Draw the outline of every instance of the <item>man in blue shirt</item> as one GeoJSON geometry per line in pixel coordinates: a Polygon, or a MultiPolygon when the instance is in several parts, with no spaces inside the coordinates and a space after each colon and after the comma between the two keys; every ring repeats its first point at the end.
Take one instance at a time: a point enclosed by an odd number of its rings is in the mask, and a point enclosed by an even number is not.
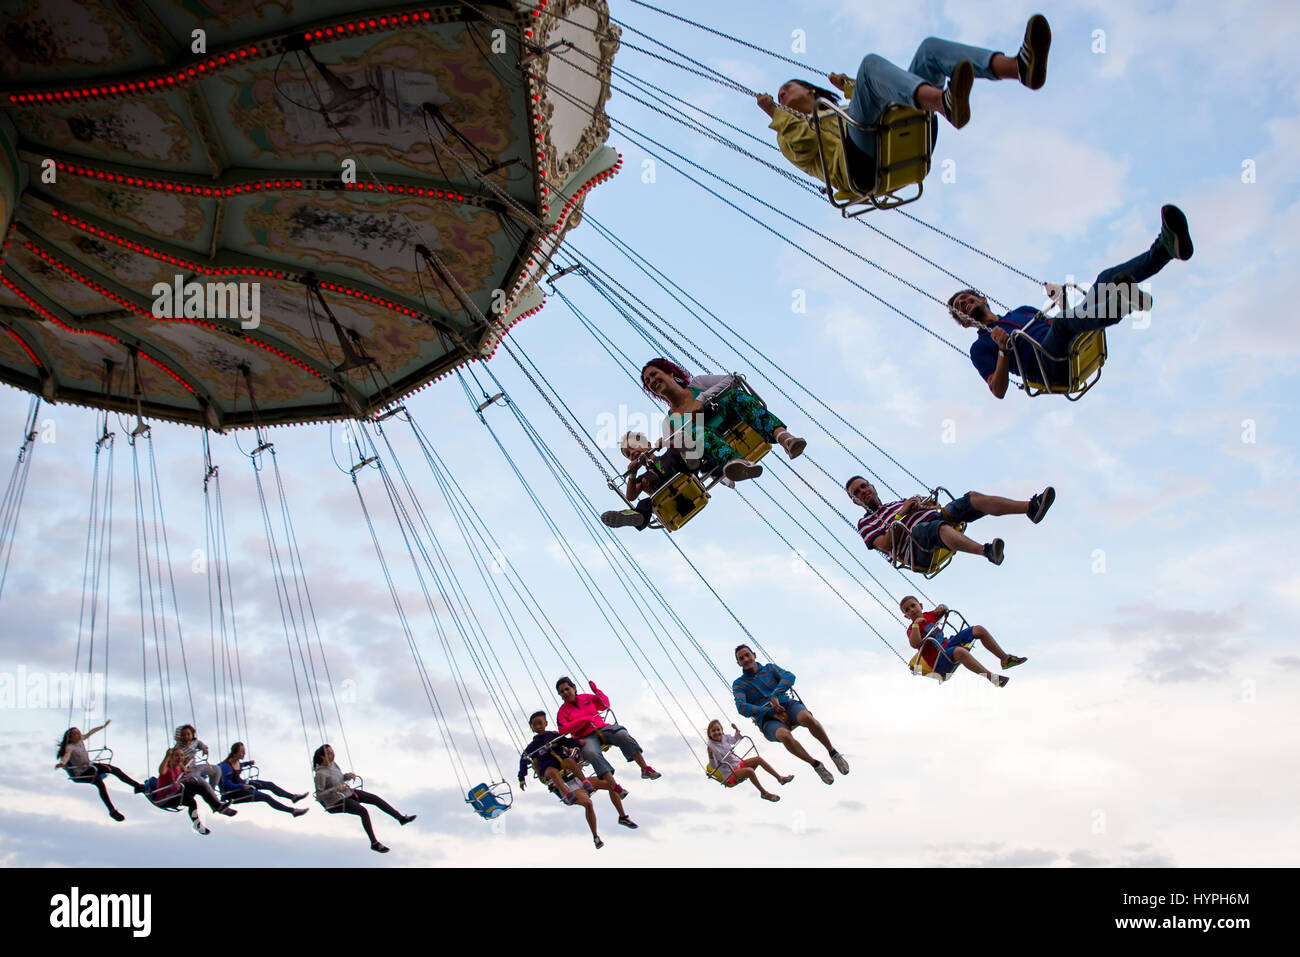
{"type": "Polygon", "coordinates": [[[793,674],[769,663],[760,668],[751,649],[742,643],[735,650],[736,660],[744,673],[732,683],[732,689],[738,713],[755,721],[768,741],[780,742],[792,755],[809,764],[826,784],[832,784],[834,779],[829,769],[809,755],[792,733],[797,726],[806,727],[826,749],[841,774],[846,776],[850,770],[847,760],[834,749],[823,727],[800,701],[788,695],[796,678],[793,674]]]}
{"type": "MultiPolygon", "coordinates": [[[[1151,297],[1136,286],[1161,270],[1171,259],[1188,260],[1194,251],[1184,213],[1174,205],[1162,206],[1162,230],[1150,248],[1130,261],[1101,271],[1084,302],[1053,319],[1043,318],[1028,324],[1040,311],[1031,306],[1019,306],[1000,318],[992,313],[984,296],[972,288],[959,291],[948,300],[949,313],[963,328],[978,328],[977,338],[970,348],[971,361],[997,399],[1005,397],[1009,373],[1026,374],[1038,379],[1041,373],[1035,347],[1019,338],[1014,348],[1017,365],[1012,364],[1011,332],[1027,327],[1025,333],[1039,343],[1047,357],[1067,358],[1072,341],[1081,334],[1116,324],[1131,311],[1147,311],[1151,305],[1151,297]]],[[[1049,384],[1062,385],[1069,382],[1069,364],[1044,357],[1042,367],[1049,384]]]]}

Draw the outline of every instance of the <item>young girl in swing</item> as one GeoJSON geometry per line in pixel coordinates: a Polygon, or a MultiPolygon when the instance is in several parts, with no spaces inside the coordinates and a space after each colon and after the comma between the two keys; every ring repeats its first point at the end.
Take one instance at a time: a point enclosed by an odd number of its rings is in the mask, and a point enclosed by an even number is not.
{"type": "Polygon", "coordinates": [[[756,754],[742,760],[733,751],[742,736],[737,726],[732,724],[734,734],[725,734],[721,722],[715,718],[707,727],[709,764],[717,770],[724,784],[729,787],[747,779],[753,783],[764,800],[775,802],[780,801],[780,796],[766,790],[757,776],[756,768],[761,767],[774,777],[783,786],[793,779],[794,775],[780,776],[766,760],[756,754]]]}

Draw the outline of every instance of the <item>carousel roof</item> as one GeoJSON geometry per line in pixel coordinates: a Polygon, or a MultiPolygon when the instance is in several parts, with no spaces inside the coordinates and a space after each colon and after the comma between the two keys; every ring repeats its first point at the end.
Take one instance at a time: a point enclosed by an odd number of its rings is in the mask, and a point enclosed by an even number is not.
{"type": "Polygon", "coordinates": [[[121,410],[218,429],[368,415],[475,357],[489,357],[503,332],[542,303],[536,279],[580,214],[586,189],[614,172],[619,158],[605,144],[610,69],[619,38],[603,0],[434,3],[377,8],[356,0],[130,0],[25,0],[0,31],[0,207],[0,379],[53,400],[121,410]]]}

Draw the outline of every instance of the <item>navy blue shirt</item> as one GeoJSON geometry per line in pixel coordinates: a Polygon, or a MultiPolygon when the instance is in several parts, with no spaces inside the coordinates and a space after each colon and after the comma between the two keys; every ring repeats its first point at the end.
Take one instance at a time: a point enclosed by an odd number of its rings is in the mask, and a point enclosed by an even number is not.
{"type": "MultiPolygon", "coordinates": [[[[998,347],[987,330],[981,328],[970,348],[970,356],[973,364],[985,382],[995,371],[999,354],[998,347]]],[[[1010,332],[1024,328],[1040,311],[1031,306],[1020,306],[994,322],[994,326],[1010,332]]],[[[1033,347],[1020,341],[1016,346],[1020,367],[1029,372],[1034,378],[1038,378],[1038,363],[1033,347]]],[[[1052,327],[1046,322],[1039,321],[1028,328],[1027,334],[1040,343],[1044,343],[1052,327]]],[[[1013,362],[1010,370],[1013,375],[1018,371],[1013,362]]],[[[1048,372],[1052,371],[1049,363],[1048,372]]]]}

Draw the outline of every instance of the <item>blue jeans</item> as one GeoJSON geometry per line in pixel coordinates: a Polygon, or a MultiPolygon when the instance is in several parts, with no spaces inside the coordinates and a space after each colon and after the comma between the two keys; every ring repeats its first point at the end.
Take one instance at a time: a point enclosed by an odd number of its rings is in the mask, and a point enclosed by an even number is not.
{"type": "Polygon", "coordinates": [[[622,725],[605,725],[592,734],[581,739],[579,743],[583,756],[591,764],[593,776],[600,778],[605,774],[613,772],[613,768],[605,758],[601,750],[602,738],[605,744],[618,747],[627,761],[633,761],[642,750],[637,742],[622,725]]]}
{"type": "MultiPolygon", "coordinates": [[[[919,44],[908,71],[904,71],[879,55],[869,53],[861,62],[856,78],[854,93],[847,111],[855,121],[865,126],[874,125],[890,105],[897,104],[916,107],[915,96],[918,87],[927,83],[942,90],[958,63],[966,59],[973,63],[976,78],[997,79],[990,68],[994,51],[931,37],[919,44]]],[[[849,127],[848,134],[854,145],[875,163],[875,136],[849,127]]]]}
{"type": "MultiPolygon", "coordinates": [[[[1125,263],[1104,270],[1098,274],[1092,290],[1082,303],[1053,320],[1051,328],[1043,344],[1044,350],[1051,356],[1066,357],[1073,339],[1084,333],[1116,324],[1123,318],[1113,306],[1109,297],[1098,302],[1101,294],[1093,292],[1113,282],[1118,275],[1127,275],[1135,282],[1142,282],[1159,272],[1170,260],[1170,256],[1158,239],[1149,249],[1125,263]]],[[[1054,364],[1050,364],[1053,380],[1058,376],[1054,364]]],[[[1068,377],[1068,368],[1062,376],[1062,380],[1068,377]]]]}

